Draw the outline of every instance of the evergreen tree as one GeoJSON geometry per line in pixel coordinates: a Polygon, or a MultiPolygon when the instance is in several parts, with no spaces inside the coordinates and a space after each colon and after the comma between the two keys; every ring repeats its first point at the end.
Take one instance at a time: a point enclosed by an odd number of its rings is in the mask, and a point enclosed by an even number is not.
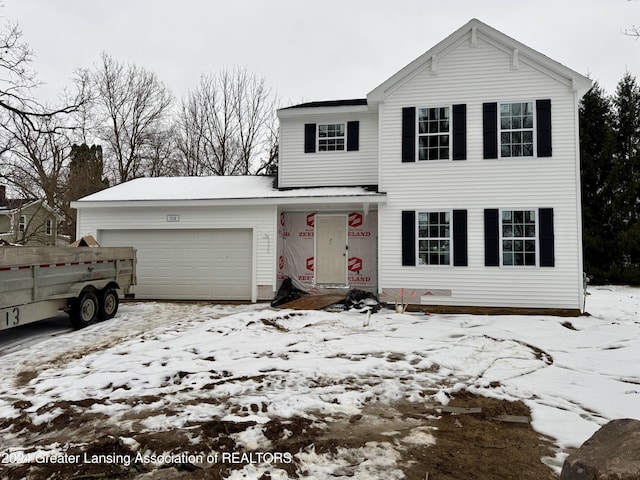
{"type": "Polygon", "coordinates": [[[610,273],[615,260],[614,254],[615,250],[614,245],[615,238],[611,216],[612,202],[611,173],[613,158],[614,136],[612,106],[602,87],[596,82],[583,98],[580,107],[580,144],[582,191],[584,266],[585,272],[594,283],[603,283],[611,281],[610,273]]]}
{"type": "Polygon", "coordinates": [[[68,178],[67,183],[67,202],[66,200],[67,211],[65,217],[69,219],[68,226],[67,224],[64,232],[72,238],[75,236],[76,220],[76,211],[69,207],[70,202],[104,189],[109,186],[109,182],[104,176],[104,165],[101,145],[95,145],[89,146],[84,143],[80,145],[73,144],[71,148],[68,178]]]}
{"type": "Polygon", "coordinates": [[[640,89],[634,76],[627,73],[618,84],[613,100],[615,122],[614,163],[611,173],[611,183],[613,188],[612,205],[612,221],[616,236],[616,257],[614,275],[618,282],[640,284],[640,89]]]}

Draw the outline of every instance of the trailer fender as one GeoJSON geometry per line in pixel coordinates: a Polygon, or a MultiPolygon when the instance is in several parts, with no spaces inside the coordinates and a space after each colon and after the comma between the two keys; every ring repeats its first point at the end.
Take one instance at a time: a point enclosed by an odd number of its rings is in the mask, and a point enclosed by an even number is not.
{"type": "Polygon", "coordinates": [[[119,288],[117,283],[112,280],[106,279],[104,280],[94,280],[83,282],[79,282],[71,285],[66,296],[72,298],[76,298],[80,296],[85,290],[91,290],[97,293],[98,292],[108,287],[119,288]]]}

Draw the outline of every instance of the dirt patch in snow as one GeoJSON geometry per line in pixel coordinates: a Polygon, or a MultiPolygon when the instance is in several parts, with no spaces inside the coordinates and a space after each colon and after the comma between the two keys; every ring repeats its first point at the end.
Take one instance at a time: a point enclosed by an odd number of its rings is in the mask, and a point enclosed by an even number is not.
{"type": "MultiPolygon", "coordinates": [[[[314,460],[339,466],[329,476],[333,478],[358,478],[366,464],[376,460],[370,452],[394,451],[394,478],[441,480],[492,480],[497,479],[539,480],[558,478],[551,469],[542,463],[541,458],[553,455],[553,447],[550,441],[534,431],[527,422],[531,414],[523,403],[491,399],[462,392],[451,401],[447,410],[422,403],[402,403],[391,405],[367,405],[359,414],[327,417],[317,413],[305,418],[271,418],[268,422],[215,420],[191,423],[183,428],[137,433],[110,425],[98,415],[80,411],[83,405],[60,402],[54,406],[59,415],[40,425],[31,424],[28,416],[22,415],[19,422],[1,422],[2,430],[24,439],[24,445],[34,445],[21,451],[20,455],[35,454],[38,448],[55,442],[59,462],[1,463],[0,478],[10,480],[118,478],[127,479],[223,479],[250,463],[256,464],[255,478],[266,480],[273,478],[328,478],[312,468],[314,460]],[[263,439],[262,447],[252,449],[246,441],[258,435],[263,439]],[[162,462],[135,461],[139,454],[152,461],[154,456],[163,456],[162,462]],[[218,455],[216,462],[205,460],[213,451],[218,455]],[[500,418],[519,419],[520,423],[504,422],[500,418]],[[249,456],[232,458],[232,454],[249,456]]],[[[369,478],[385,478],[385,465],[371,467],[376,474],[369,478]]],[[[2,451],[3,460],[10,454],[2,451]]],[[[264,410],[260,404],[254,410],[264,410]]]]}

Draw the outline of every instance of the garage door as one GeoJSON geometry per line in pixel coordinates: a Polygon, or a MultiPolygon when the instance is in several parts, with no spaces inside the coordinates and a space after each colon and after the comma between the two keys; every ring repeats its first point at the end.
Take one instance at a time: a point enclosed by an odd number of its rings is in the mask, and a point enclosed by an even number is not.
{"type": "Polygon", "coordinates": [[[228,300],[252,300],[252,231],[247,229],[213,229],[211,230],[101,230],[98,235],[98,242],[103,246],[134,246],[137,251],[137,285],[134,290],[136,298],[149,299],[228,300]]]}

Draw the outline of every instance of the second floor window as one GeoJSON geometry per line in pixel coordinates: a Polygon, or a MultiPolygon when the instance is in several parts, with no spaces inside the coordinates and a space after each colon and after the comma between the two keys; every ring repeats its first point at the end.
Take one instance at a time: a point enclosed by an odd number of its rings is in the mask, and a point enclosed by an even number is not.
{"type": "Polygon", "coordinates": [[[26,216],[22,215],[19,218],[19,222],[18,229],[20,233],[24,233],[26,228],[26,216]]]}
{"type": "Polygon", "coordinates": [[[450,142],[450,116],[449,107],[442,107],[438,108],[417,108],[418,134],[418,160],[447,160],[451,157],[449,156],[450,142]]]}
{"type": "Polygon", "coordinates": [[[534,150],[534,113],[533,102],[518,102],[514,103],[504,103],[500,104],[500,154],[502,158],[509,157],[532,157],[534,150]]]}
{"type": "Polygon", "coordinates": [[[336,124],[318,124],[318,151],[341,151],[345,149],[345,123],[340,123],[336,124]]]}
{"type": "Polygon", "coordinates": [[[45,229],[46,235],[52,235],[53,229],[53,223],[51,219],[47,219],[46,222],[45,229]]]}

